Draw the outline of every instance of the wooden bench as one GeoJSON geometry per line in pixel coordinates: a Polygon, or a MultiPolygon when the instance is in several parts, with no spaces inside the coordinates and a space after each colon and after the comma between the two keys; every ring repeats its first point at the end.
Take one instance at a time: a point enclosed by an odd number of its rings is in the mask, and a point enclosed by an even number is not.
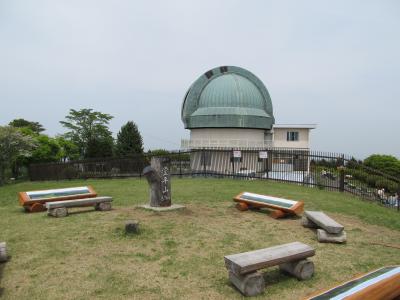
{"type": "Polygon", "coordinates": [[[27,212],[38,212],[46,210],[45,203],[50,202],[70,200],[80,199],[87,198],[92,198],[98,196],[94,189],[90,186],[83,186],[81,187],[76,187],[56,189],[21,192],[19,194],[19,200],[20,204],[24,207],[27,212]]]}
{"type": "Polygon", "coordinates": [[[6,243],[4,242],[0,242],[0,263],[5,262],[9,259],[8,258],[6,248],[6,243]]]}
{"type": "Polygon", "coordinates": [[[274,211],[269,215],[274,218],[279,218],[283,217],[287,215],[300,215],[303,211],[304,207],[304,203],[301,201],[297,201],[271,196],[252,193],[247,192],[243,192],[233,198],[234,202],[238,202],[236,206],[239,210],[243,211],[252,208],[266,208],[271,209],[274,211]]]}
{"type": "Polygon", "coordinates": [[[112,197],[104,196],[102,197],[89,198],[85,199],[71,200],[64,201],[48,202],[45,204],[48,211],[48,216],[60,217],[64,217],[68,215],[68,207],[77,207],[94,206],[96,210],[104,211],[111,210],[112,197]]]}
{"type": "Polygon", "coordinates": [[[388,267],[384,267],[353,279],[330,289],[317,293],[310,297],[306,298],[307,300],[338,299],[364,300],[369,299],[377,299],[388,300],[399,299],[400,295],[400,266],[392,266],[388,267]]]}
{"type": "Polygon", "coordinates": [[[305,244],[298,242],[294,242],[268,248],[247,252],[225,256],[225,265],[229,273],[229,279],[235,287],[239,289],[245,296],[253,296],[262,293],[265,288],[265,282],[263,276],[258,270],[273,266],[279,265],[280,270],[294,276],[300,280],[310,279],[314,272],[314,263],[306,259],[315,255],[315,249],[305,244]]]}
{"type": "Polygon", "coordinates": [[[344,226],[338,223],[334,220],[321,211],[305,211],[302,220],[302,224],[304,227],[317,229],[317,238],[319,242],[325,242],[342,243],[346,242],[347,236],[346,238],[346,233],[344,230],[344,226]]]}

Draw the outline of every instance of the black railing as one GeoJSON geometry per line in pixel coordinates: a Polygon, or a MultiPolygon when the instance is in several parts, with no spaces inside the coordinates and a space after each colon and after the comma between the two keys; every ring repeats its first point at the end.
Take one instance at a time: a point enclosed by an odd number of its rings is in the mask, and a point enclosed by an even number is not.
{"type": "MultiPolygon", "coordinates": [[[[400,209],[400,201],[398,195],[400,184],[400,179],[370,168],[348,156],[342,154],[311,151],[307,149],[290,149],[273,148],[264,150],[256,149],[239,150],[234,149],[206,149],[186,151],[185,152],[177,151],[164,155],[171,158],[171,175],[186,176],[229,177],[247,180],[262,179],[289,182],[317,188],[351,193],[365,199],[378,202],[385,206],[400,209]]],[[[110,158],[85,160],[55,163],[33,164],[29,167],[29,175],[31,180],[54,180],[100,178],[140,177],[145,166],[149,164],[151,153],[122,158],[110,158]]]]}

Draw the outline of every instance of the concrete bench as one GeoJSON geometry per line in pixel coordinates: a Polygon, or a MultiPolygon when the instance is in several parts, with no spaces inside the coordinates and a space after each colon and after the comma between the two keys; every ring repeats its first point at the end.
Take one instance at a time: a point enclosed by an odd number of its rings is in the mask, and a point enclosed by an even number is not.
{"type": "Polygon", "coordinates": [[[352,279],[337,286],[316,294],[305,299],[309,300],[330,299],[350,299],[354,300],[377,299],[384,299],[386,300],[399,299],[400,295],[400,266],[392,266],[388,267],[384,267],[361,276],[352,279]]]}
{"type": "Polygon", "coordinates": [[[64,217],[68,215],[68,207],[77,207],[94,206],[96,210],[104,211],[111,210],[112,197],[104,196],[103,197],[87,198],[88,199],[70,200],[65,201],[47,202],[46,207],[48,211],[48,216],[60,217],[64,217]]]}
{"type": "Polygon", "coordinates": [[[317,238],[319,242],[323,242],[342,243],[346,242],[347,236],[346,238],[346,233],[344,230],[344,226],[338,223],[324,213],[320,211],[305,211],[302,220],[302,224],[304,227],[317,229],[317,238]]]}
{"type": "Polygon", "coordinates": [[[8,259],[6,248],[6,243],[4,242],[0,242],[0,263],[2,262],[6,262],[8,259]]]}
{"type": "Polygon", "coordinates": [[[257,295],[263,292],[265,288],[265,283],[263,275],[258,270],[269,267],[279,265],[280,270],[302,280],[311,278],[314,272],[314,263],[306,259],[315,255],[315,249],[308,245],[298,242],[294,242],[268,248],[247,252],[225,256],[225,265],[229,273],[229,279],[234,286],[242,293],[246,296],[252,296],[257,295]]]}
{"type": "Polygon", "coordinates": [[[247,192],[243,192],[233,198],[234,201],[237,202],[236,208],[242,211],[246,210],[250,207],[251,208],[267,208],[273,210],[270,216],[274,218],[279,218],[283,217],[287,215],[300,215],[303,211],[304,207],[304,203],[301,201],[296,201],[278,197],[271,196],[252,193],[247,192]]]}

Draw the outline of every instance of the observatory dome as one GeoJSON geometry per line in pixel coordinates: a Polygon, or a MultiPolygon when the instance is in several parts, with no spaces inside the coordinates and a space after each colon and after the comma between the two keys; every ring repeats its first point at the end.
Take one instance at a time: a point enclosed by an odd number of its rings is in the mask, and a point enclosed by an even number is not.
{"type": "Polygon", "coordinates": [[[183,102],[181,116],[186,129],[203,128],[238,128],[271,129],[274,123],[274,119],[271,99],[265,86],[260,79],[250,72],[242,68],[231,66],[221,66],[213,69],[200,76],[191,86],[187,92],[183,102]]]}

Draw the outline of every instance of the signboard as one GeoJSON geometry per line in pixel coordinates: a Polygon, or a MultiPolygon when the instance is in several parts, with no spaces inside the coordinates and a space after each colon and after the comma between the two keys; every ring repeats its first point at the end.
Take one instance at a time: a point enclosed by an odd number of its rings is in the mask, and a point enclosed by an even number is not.
{"type": "Polygon", "coordinates": [[[48,201],[65,200],[96,197],[97,195],[91,186],[85,186],[81,187],[77,187],[57,189],[44,190],[23,192],[19,192],[20,199],[22,203],[31,202],[33,203],[37,201],[41,201],[46,202],[48,201]]]}
{"type": "Polygon", "coordinates": [[[259,158],[262,159],[267,159],[268,157],[268,152],[266,151],[259,151],[259,158]]]}
{"type": "Polygon", "coordinates": [[[264,207],[277,210],[281,210],[288,213],[299,214],[303,212],[304,205],[303,201],[296,201],[278,197],[271,196],[252,193],[247,192],[243,192],[233,198],[234,202],[242,202],[249,206],[260,207],[264,207]]]}
{"type": "Polygon", "coordinates": [[[97,196],[97,194],[91,186],[84,186],[78,187],[45,190],[22,192],[19,192],[19,201],[22,206],[28,211],[34,212],[41,211],[45,210],[44,204],[47,202],[59,201],[68,200],[75,200],[87,198],[92,198],[97,196]]]}
{"type": "Polygon", "coordinates": [[[369,273],[363,276],[355,278],[329,290],[306,299],[311,300],[338,299],[366,299],[366,296],[374,294],[376,299],[394,299],[400,295],[399,283],[400,277],[400,266],[392,266],[390,267],[384,267],[369,273]]]}
{"type": "Polygon", "coordinates": [[[239,150],[233,150],[233,157],[236,158],[241,158],[241,151],[239,150]]]}

